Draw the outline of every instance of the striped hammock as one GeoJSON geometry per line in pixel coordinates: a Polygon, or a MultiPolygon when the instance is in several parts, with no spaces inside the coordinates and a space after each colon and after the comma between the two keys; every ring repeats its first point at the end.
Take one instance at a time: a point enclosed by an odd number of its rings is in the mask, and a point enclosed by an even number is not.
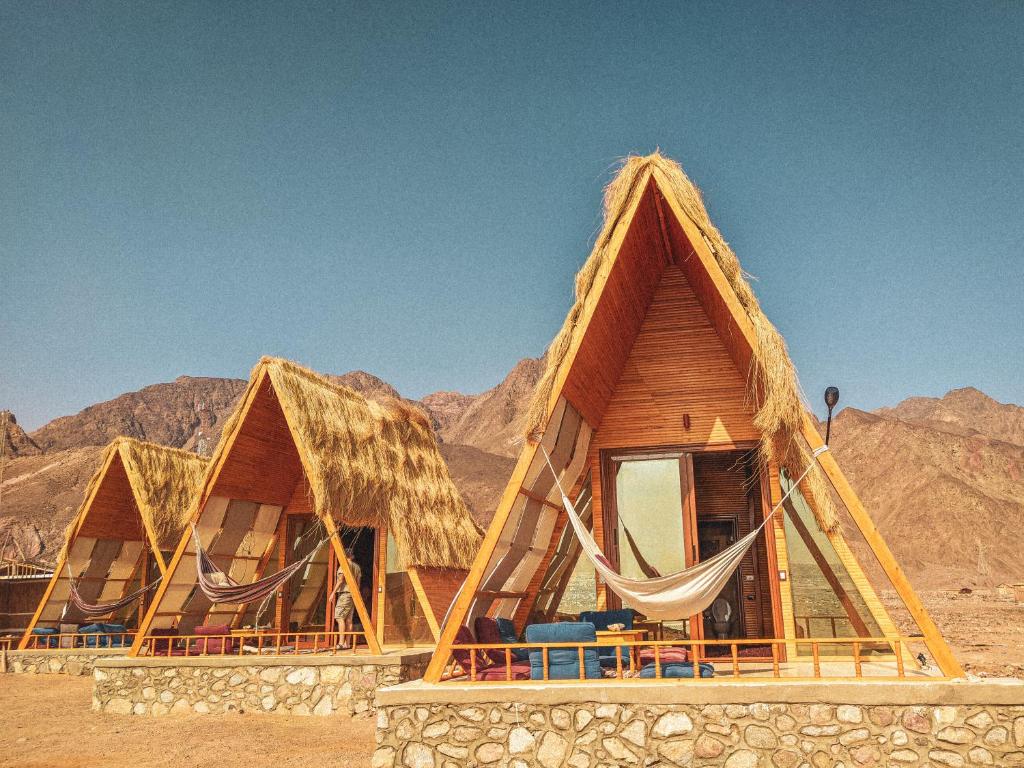
{"type": "Polygon", "coordinates": [[[269,597],[293,576],[307,566],[319,550],[330,539],[326,536],[302,559],[271,575],[248,584],[239,584],[218,568],[203,548],[194,524],[192,530],[196,554],[197,579],[199,587],[204,596],[213,603],[245,604],[269,597]]]}
{"type": "Polygon", "coordinates": [[[68,601],[65,607],[65,615],[68,608],[72,607],[88,619],[97,619],[116,612],[132,604],[159,584],[159,578],[113,603],[101,604],[92,604],[83,600],[78,590],[69,568],[69,580],[70,584],[68,601]]]}

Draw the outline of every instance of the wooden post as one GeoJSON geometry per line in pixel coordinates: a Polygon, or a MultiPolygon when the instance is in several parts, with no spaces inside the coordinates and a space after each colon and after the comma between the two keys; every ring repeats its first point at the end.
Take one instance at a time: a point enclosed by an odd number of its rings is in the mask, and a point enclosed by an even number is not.
{"type": "MultiPolygon", "coordinates": [[[[818,457],[819,465],[843,503],[912,617],[922,632],[925,643],[943,674],[948,677],[964,677],[965,673],[936,626],[876,526],[842,472],[831,452],[826,451],[818,457]]],[[[822,439],[809,415],[805,413],[802,426],[803,435],[813,451],[824,444],[822,439]]]]}

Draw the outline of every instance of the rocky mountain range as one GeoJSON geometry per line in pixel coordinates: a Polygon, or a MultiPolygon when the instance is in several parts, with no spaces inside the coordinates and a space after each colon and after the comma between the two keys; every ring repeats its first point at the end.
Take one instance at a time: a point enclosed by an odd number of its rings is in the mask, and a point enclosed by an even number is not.
{"type": "MultiPolygon", "coordinates": [[[[871,413],[846,407],[833,422],[832,445],[838,459],[914,583],[926,588],[977,586],[1024,580],[1024,549],[1008,531],[1024,523],[1024,407],[997,402],[975,388],[953,390],[940,398],[914,397],[871,413]]],[[[222,424],[246,385],[244,380],[182,376],[172,382],[152,385],[55,420],[28,434],[10,417],[4,440],[5,464],[0,503],[0,550],[4,556],[52,558],[106,442],[121,434],[209,454],[215,446],[222,424]]],[[[539,359],[523,359],[496,387],[477,395],[442,391],[412,402],[429,413],[454,479],[479,521],[487,525],[521,446],[517,427],[542,368],[539,359]]],[[[390,384],[366,372],[356,371],[332,378],[375,398],[401,397],[390,384]]],[[[852,535],[852,544],[866,559],[867,553],[852,535]]]]}

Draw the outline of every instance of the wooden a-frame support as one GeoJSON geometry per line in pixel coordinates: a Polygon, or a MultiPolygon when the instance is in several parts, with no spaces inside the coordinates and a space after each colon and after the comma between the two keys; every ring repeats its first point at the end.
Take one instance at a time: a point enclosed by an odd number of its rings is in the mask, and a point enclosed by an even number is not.
{"type": "MultiPolygon", "coordinates": [[[[138,496],[125,467],[119,450],[110,453],[100,469],[101,477],[89,495],[83,508],[75,523],[75,530],[68,540],[68,546],[62,549],[50,580],[38,605],[18,644],[19,651],[26,649],[42,613],[49,601],[67,565],[67,555],[84,524],[94,501],[102,487],[103,482],[115,459],[122,461],[122,469],[126,474],[137,512],[141,508],[138,496]]],[[[167,566],[162,556],[155,533],[151,529],[139,511],[140,522],[147,536],[149,548],[154,555],[161,574],[166,573],[167,566]]]]}
{"type": "MultiPolygon", "coordinates": [[[[165,577],[159,586],[144,620],[140,627],[129,652],[129,656],[137,656],[141,650],[144,638],[168,587],[187,550],[191,535],[191,525],[197,522],[216,485],[225,461],[229,455],[245,422],[246,416],[262,386],[269,376],[264,369],[250,386],[240,407],[240,412],[231,432],[211,461],[203,489],[190,516],[190,521],[165,572],[165,577]]],[[[337,526],[331,515],[326,515],[323,519],[334,551],[350,589],[355,609],[363,625],[368,646],[374,654],[381,654],[381,648],[364,603],[341,544],[337,526]]],[[[278,399],[280,407],[304,472],[309,473],[298,436],[287,413],[284,403],[278,399]]],[[[282,507],[280,514],[285,515],[286,507],[282,507]]],[[[267,551],[273,550],[270,544],[267,551]]]]}
{"type": "MultiPolygon", "coordinates": [[[[739,302],[700,229],[679,206],[672,196],[660,192],[672,188],[658,168],[648,168],[637,184],[638,190],[613,231],[608,246],[613,256],[605,260],[586,298],[571,345],[560,365],[547,404],[549,419],[556,405],[620,250],[648,186],[653,184],[663,237],[667,236],[663,218],[670,212],[680,225],[693,251],[686,258],[696,258],[702,268],[705,285],[720,304],[729,327],[717,331],[744,345],[748,362],[757,354],[758,340],[752,324],[739,302]]],[[[819,458],[821,468],[845,506],[895,589],[922,631],[924,641],[945,677],[964,677],[964,672],[935,625],[865,509],[830,453],[825,452],[819,458]]],[[[438,647],[424,675],[427,683],[439,682],[457,632],[477,593],[490,557],[510,516],[538,450],[538,443],[528,442],[521,453],[478,554],[442,632],[438,647]]],[[[803,436],[813,450],[824,444],[810,416],[805,412],[802,427],[803,436]]]]}

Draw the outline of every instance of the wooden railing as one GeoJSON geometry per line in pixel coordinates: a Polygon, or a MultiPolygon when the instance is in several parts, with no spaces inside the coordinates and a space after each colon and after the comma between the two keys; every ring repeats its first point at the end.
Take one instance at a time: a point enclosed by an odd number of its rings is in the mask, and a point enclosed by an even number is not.
{"type": "Polygon", "coordinates": [[[65,651],[77,649],[116,648],[127,648],[131,645],[136,633],[132,632],[98,633],[70,633],[34,634],[29,636],[25,650],[38,651],[65,651]]]}
{"type": "Polygon", "coordinates": [[[52,576],[52,571],[49,567],[23,562],[5,561],[0,563],[0,577],[13,578],[47,578],[52,576]]]}
{"type": "Polygon", "coordinates": [[[708,683],[720,678],[749,679],[754,682],[812,679],[906,679],[910,644],[922,644],[921,638],[897,637],[846,637],[841,638],[753,639],[658,641],[614,641],[495,644],[453,644],[441,681],[475,682],[503,682],[493,678],[493,670],[504,670],[504,682],[533,683],[551,680],[549,656],[552,650],[574,649],[579,667],[579,681],[606,683],[637,678],[640,671],[640,651],[649,651],[653,659],[642,666],[653,666],[653,680],[692,678],[664,677],[665,667],[682,664],[690,665],[694,673],[692,681],[701,682],[700,665],[712,665],[715,677],[704,679],[708,683]],[[513,654],[515,650],[541,652],[541,680],[516,680],[513,671],[513,654]],[[586,650],[614,654],[615,666],[603,668],[601,678],[587,678],[585,666],[586,650]],[[742,655],[740,648],[769,649],[764,657],[742,655]],[[687,660],[683,662],[669,656],[670,649],[687,651],[687,660]],[[710,654],[710,648],[724,646],[729,650],[727,655],[710,654]],[[783,661],[787,648],[798,650],[797,657],[783,661]],[[469,653],[468,665],[460,664],[454,656],[469,653]],[[488,681],[479,680],[479,674],[485,670],[492,671],[488,681]],[[494,664],[490,659],[496,652],[503,660],[494,664]],[[841,654],[833,653],[838,646],[849,650],[841,654]],[[864,666],[871,664],[866,674],[864,666]],[[809,647],[810,655],[804,655],[809,647]]]}
{"type": "Polygon", "coordinates": [[[229,634],[211,635],[207,634],[177,635],[148,634],[144,637],[139,655],[151,657],[181,657],[261,655],[265,656],[348,654],[365,653],[369,651],[365,632],[359,631],[345,632],[270,632],[254,630],[236,630],[229,634]]]}
{"type": "Polygon", "coordinates": [[[10,651],[16,648],[20,638],[8,636],[6,637],[0,637],[0,651],[10,651]]]}

